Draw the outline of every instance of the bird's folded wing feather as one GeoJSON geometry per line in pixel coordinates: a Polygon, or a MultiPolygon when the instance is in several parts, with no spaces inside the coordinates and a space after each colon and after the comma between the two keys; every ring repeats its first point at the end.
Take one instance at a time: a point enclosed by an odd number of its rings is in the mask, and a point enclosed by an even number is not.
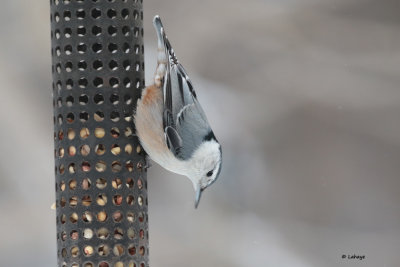
{"type": "Polygon", "coordinates": [[[182,140],[182,146],[179,151],[179,158],[186,160],[190,158],[195,151],[201,144],[206,136],[212,131],[203,112],[197,101],[184,107],[184,109],[179,113],[177,122],[176,127],[177,132],[182,140]]]}
{"type": "Polygon", "coordinates": [[[163,28],[160,20],[156,18],[155,25],[158,33],[159,43],[165,48],[165,55],[167,59],[166,70],[163,80],[163,93],[164,99],[163,124],[166,142],[171,152],[177,157],[181,159],[188,159],[200,144],[203,138],[210,130],[205,115],[196,98],[196,94],[194,90],[191,82],[184,68],[178,61],[163,28]]]}
{"type": "Polygon", "coordinates": [[[167,67],[171,69],[169,73],[168,70],[164,84],[164,126],[167,142],[172,153],[177,157],[184,160],[190,158],[194,151],[201,143],[204,137],[211,131],[205,115],[200,105],[197,100],[189,78],[181,65],[179,64],[172,64],[167,67]],[[179,135],[181,142],[176,142],[172,146],[170,140],[178,140],[176,133],[179,135]],[[167,127],[173,127],[176,131],[167,130],[167,127]],[[182,147],[177,147],[178,143],[182,147]]]}

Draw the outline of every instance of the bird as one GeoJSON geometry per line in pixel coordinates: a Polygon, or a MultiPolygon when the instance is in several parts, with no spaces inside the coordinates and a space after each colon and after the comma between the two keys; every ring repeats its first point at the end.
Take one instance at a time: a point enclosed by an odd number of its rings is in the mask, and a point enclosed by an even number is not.
{"type": "Polygon", "coordinates": [[[222,151],[221,146],[216,137],[198,100],[192,83],[185,69],[178,60],[172,47],[167,37],[160,17],[156,15],[153,20],[153,24],[156,31],[158,40],[157,57],[157,65],[154,77],[154,83],[143,90],[141,96],[138,100],[134,117],[136,132],[141,145],[152,160],[167,170],[187,177],[192,182],[195,193],[195,208],[197,208],[203,191],[215,182],[220,175],[222,163],[222,151]]]}

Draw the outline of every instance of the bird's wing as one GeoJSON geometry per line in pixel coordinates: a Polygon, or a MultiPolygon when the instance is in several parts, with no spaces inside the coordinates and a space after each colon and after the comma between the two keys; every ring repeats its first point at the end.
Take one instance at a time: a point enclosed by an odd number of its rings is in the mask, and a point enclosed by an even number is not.
{"type": "Polygon", "coordinates": [[[183,66],[179,63],[167,37],[160,18],[156,16],[153,23],[157,32],[159,49],[165,49],[166,69],[163,79],[163,94],[164,98],[163,121],[163,125],[165,134],[165,138],[169,148],[175,156],[182,159],[186,159],[191,156],[196,147],[201,143],[202,136],[199,141],[194,138],[196,134],[207,134],[208,124],[203,111],[197,101],[195,92],[191,82],[183,66]],[[193,126],[193,129],[188,128],[193,126]]]}
{"type": "Polygon", "coordinates": [[[171,113],[173,119],[175,124],[179,114],[185,106],[193,104],[196,97],[190,80],[180,63],[169,62],[167,66],[166,78],[164,85],[164,109],[171,113]]]}
{"type": "Polygon", "coordinates": [[[181,112],[194,103],[195,96],[190,91],[191,85],[190,80],[187,79],[187,76],[180,64],[174,62],[172,57],[170,55],[166,68],[166,72],[163,85],[164,99],[164,107],[163,122],[166,141],[170,150],[177,158],[186,159],[188,154],[186,149],[189,144],[182,138],[186,137],[180,135],[182,134],[178,132],[179,114],[185,114],[181,112]]]}
{"type": "Polygon", "coordinates": [[[179,158],[186,160],[190,158],[195,151],[201,144],[203,142],[207,140],[208,136],[213,135],[213,134],[206,117],[197,100],[193,103],[185,106],[179,114],[178,116],[176,128],[177,132],[181,138],[182,142],[182,146],[179,150],[179,158]]]}

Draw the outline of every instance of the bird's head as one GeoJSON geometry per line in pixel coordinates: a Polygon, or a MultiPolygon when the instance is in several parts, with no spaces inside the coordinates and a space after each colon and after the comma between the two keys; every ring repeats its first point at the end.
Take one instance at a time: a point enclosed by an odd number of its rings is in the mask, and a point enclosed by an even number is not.
{"type": "Polygon", "coordinates": [[[221,146],[215,138],[215,137],[208,139],[207,141],[206,138],[196,150],[189,161],[189,166],[187,176],[192,182],[196,194],[195,199],[195,207],[197,207],[199,203],[202,192],[208,187],[216,181],[219,175],[221,170],[222,160],[222,153],[221,146]]]}

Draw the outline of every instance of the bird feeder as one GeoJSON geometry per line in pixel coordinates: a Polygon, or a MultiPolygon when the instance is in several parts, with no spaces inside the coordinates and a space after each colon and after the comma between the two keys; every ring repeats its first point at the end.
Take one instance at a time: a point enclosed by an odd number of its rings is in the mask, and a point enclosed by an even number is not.
{"type": "Polygon", "coordinates": [[[147,184],[145,154],[136,136],[132,116],[144,85],[143,6],[142,0],[51,0],[51,41],[53,88],[56,195],[57,249],[58,266],[73,267],[148,267],[148,217],[147,184]]]}

